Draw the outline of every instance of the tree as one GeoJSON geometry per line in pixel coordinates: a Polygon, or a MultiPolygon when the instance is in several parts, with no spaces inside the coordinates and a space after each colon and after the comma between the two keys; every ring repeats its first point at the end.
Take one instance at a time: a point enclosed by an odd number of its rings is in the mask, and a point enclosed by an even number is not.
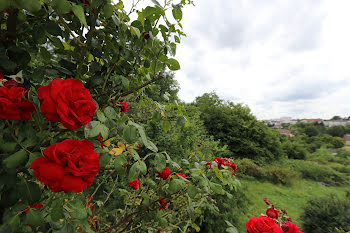
{"type": "Polygon", "coordinates": [[[204,123],[204,124],[210,135],[213,135],[216,140],[220,140],[224,144],[228,145],[228,149],[236,156],[249,158],[262,161],[280,158],[283,154],[281,146],[279,133],[260,122],[252,115],[249,108],[241,104],[235,104],[231,102],[226,102],[222,100],[214,93],[207,93],[197,98],[193,105],[197,107],[202,112],[200,116],[204,123]]]}
{"type": "Polygon", "coordinates": [[[343,137],[346,132],[346,130],[344,126],[331,126],[333,127],[329,127],[327,130],[327,134],[328,134],[334,137],[343,137]]]}

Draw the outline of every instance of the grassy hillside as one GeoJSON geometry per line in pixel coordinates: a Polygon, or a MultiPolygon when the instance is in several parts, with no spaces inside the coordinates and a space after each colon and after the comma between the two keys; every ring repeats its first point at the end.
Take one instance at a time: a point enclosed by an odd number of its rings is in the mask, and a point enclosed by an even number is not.
{"type": "Polygon", "coordinates": [[[292,219],[297,225],[301,225],[302,223],[299,217],[302,211],[302,208],[308,200],[331,193],[333,193],[345,198],[347,187],[327,187],[322,185],[317,182],[302,179],[297,181],[292,186],[286,186],[274,184],[267,182],[258,181],[254,179],[241,179],[242,189],[244,189],[247,196],[251,202],[249,208],[247,215],[242,218],[243,222],[242,223],[241,230],[244,226],[244,222],[248,220],[250,216],[258,216],[266,211],[266,205],[263,200],[263,198],[268,198],[271,203],[276,203],[278,208],[285,208],[292,219]]]}

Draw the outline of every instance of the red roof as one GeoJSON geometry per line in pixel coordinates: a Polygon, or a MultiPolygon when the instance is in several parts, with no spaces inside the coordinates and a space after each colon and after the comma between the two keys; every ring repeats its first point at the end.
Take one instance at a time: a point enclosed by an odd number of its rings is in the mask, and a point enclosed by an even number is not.
{"type": "Polygon", "coordinates": [[[279,129],[279,132],[283,134],[291,134],[290,130],[284,129],[279,129]]]}
{"type": "Polygon", "coordinates": [[[344,137],[345,142],[346,141],[350,141],[350,134],[345,134],[344,137]]]}

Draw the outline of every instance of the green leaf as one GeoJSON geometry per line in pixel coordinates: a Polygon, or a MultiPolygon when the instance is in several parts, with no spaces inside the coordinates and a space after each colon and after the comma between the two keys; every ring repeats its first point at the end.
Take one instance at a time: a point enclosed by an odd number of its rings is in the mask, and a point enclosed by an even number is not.
{"type": "Polygon", "coordinates": [[[178,20],[176,21],[181,21],[182,17],[182,11],[180,7],[175,7],[172,11],[172,12],[174,19],[178,20]]]}
{"type": "Polygon", "coordinates": [[[102,136],[102,137],[106,139],[108,138],[109,130],[105,125],[98,121],[92,121],[86,125],[85,128],[85,137],[88,138],[93,138],[99,136],[100,132],[102,136]]]}
{"type": "Polygon", "coordinates": [[[40,226],[43,222],[43,219],[41,214],[40,209],[36,209],[30,208],[26,215],[26,224],[29,224],[34,227],[40,226]]]}
{"type": "Polygon", "coordinates": [[[120,155],[115,158],[114,165],[116,171],[119,175],[123,175],[125,174],[127,169],[126,166],[128,163],[125,156],[123,155],[124,154],[120,155]]]}
{"type": "Polygon", "coordinates": [[[12,217],[11,218],[8,223],[13,231],[14,231],[15,233],[18,228],[20,224],[20,219],[18,215],[16,215],[12,217]]]}
{"type": "Polygon", "coordinates": [[[224,179],[223,176],[222,171],[216,167],[212,167],[214,170],[216,176],[222,183],[224,179]]]}
{"type": "Polygon", "coordinates": [[[28,203],[34,203],[39,202],[39,201],[41,198],[41,190],[37,183],[25,181],[24,182],[19,188],[19,192],[21,196],[23,199],[28,201],[28,203]]]}
{"type": "Polygon", "coordinates": [[[15,1],[19,4],[18,5],[31,13],[34,13],[40,10],[41,9],[41,5],[39,0],[17,0],[15,1]]]}
{"type": "Polygon", "coordinates": [[[223,194],[224,192],[224,191],[221,185],[219,184],[217,184],[213,182],[209,182],[209,185],[212,190],[217,194],[223,194]]]}
{"type": "Polygon", "coordinates": [[[10,1],[12,0],[1,0],[0,3],[0,11],[2,11],[6,9],[10,6],[10,1]]]}
{"type": "Polygon", "coordinates": [[[105,122],[106,121],[106,117],[105,117],[104,113],[99,110],[96,111],[96,112],[98,120],[102,122],[105,122]]]}
{"type": "Polygon", "coordinates": [[[71,11],[72,7],[70,3],[68,2],[70,1],[64,0],[52,0],[52,1],[54,8],[56,8],[57,13],[64,14],[69,13],[71,11]]]}
{"type": "Polygon", "coordinates": [[[156,171],[163,172],[161,171],[165,168],[166,164],[166,159],[164,155],[162,154],[156,154],[153,161],[152,161],[156,171]]]}
{"type": "Polygon", "coordinates": [[[196,198],[194,197],[196,196],[198,192],[197,188],[193,185],[192,184],[188,186],[187,191],[188,195],[192,198],[196,198]]]}
{"type": "Polygon", "coordinates": [[[171,129],[171,122],[166,120],[162,121],[162,126],[164,131],[167,132],[171,129]]]}
{"type": "Polygon", "coordinates": [[[87,21],[86,23],[85,13],[83,7],[81,5],[77,5],[73,4],[72,8],[73,12],[75,15],[76,16],[77,16],[81,23],[82,24],[87,28],[88,28],[87,21]]]}
{"type": "Polygon", "coordinates": [[[15,151],[17,144],[18,143],[8,142],[4,142],[6,143],[1,143],[0,146],[0,150],[4,152],[8,152],[9,153],[15,151]]]}
{"type": "Polygon", "coordinates": [[[135,27],[131,26],[130,25],[130,30],[133,36],[134,35],[136,35],[139,39],[141,35],[141,34],[139,29],[135,27]]]}
{"type": "Polygon", "coordinates": [[[72,224],[68,223],[66,223],[63,227],[62,229],[61,227],[60,233],[74,233],[74,228],[72,224]]]}
{"type": "Polygon", "coordinates": [[[109,106],[105,108],[104,111],[105,115],[110,119],[116,119],[117,115],[117,113],[113,107],[109,106]]]}
{"type": "Polygon", "coordinates": [[[180,65],[178,61],[175,59],[171,58],[167,60],[166,63],[169,69],[173,71],[178,70],[180,69],[180,65]]]}
{"type": "Polygon", "coordinates": [[[111,4],[107,3],[104,7],[104,14],[106,19],[110,18],[113,14],[113,8],[111,4]]]}
{"type": "Polygon", "coordinates": [[[129,125],[125,127],[123,131],[123,137],[126,141],[127,143],[132,144],[136,141],[137,137],[137,133],[136,129],[133,125],[129,125]]]}
{"type": "Polygon", "coordinates": [[[158,152],[158,148],[150,141],[147,139],[146,135],[142,126],[136,123],[129,121],[129,124],[135,126],[138,130],[141,137],[141,139],[144,145],[149,149],[154,152],[158,152]]]}
{"type": "Polygon", "coordinates": [[[147,167],[144,161],[139,161],[140,163],[140,168],[139,166],[140,172],[141,174],[145,175],[147,172],[147,167]]]}
{"type": "Polygon", "coordinates": [[[174,193],[180,191],[185,185],[185,181],[181,179],[173,179],[170,183],[168,190],[168,193],[174,193]]]}
{"type": "Polygon", "coordinates": [[[160,3],[156,0],[152,0],[153,3],[158,6],[161,7],[160,3]]]}
{"type": "Polygon", "coordinates": [[[72,218],[80,219],[84,219],[87,218],[87,214],[85,208],[85,207],[81,200],[77,199],[73,199],[75,200],[70,201],[66,204],[65,208],[69,213],[72,218]]]}
{"type": "Polygon", "coordinates": [[[130,169],[129,174],[129,180],[132,181],[139,177],[140,172],[141,174],[140,168],[140,164],[141,163],[137,162],[133,164],[130,169]]]}
{"type": "Polygon", "coordinates": [[[56,199],[58,200],[53,201],[52,206],[52,210],[51,208],[50,214],[52,221],[57,221],[62,218],[64,218],[63,211],[63,200],[61,199],[56,199]]]}
{"type": "Polygon", "coordinates": [[[7,168],[15,168],[20,165],[26,161],[28,156],[27,152],[23,149],[11,155],[5,159],[3,161],[7,168]]]}

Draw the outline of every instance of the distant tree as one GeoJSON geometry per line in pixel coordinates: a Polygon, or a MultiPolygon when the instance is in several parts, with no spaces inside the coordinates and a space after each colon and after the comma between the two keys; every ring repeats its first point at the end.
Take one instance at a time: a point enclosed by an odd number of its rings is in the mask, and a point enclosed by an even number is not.
{"type": "Polygon", "coordinates": [[[281,124],[283,129],[289,129],[290,125],[290,123],[283,123],[281,124]]]}
{"type": "Polygon", "coordinates": [[[317,128],[317,127],[312,124],[308,124],[304,129],[304,133],[308,136],[310,137],[313,136],[317,136],[319,133],[318,129],[317,128]]]}
{"type": "Polygon", "coordinates": [[[198,107],[201,113],[200,117],[203,121],[206,128],[209,134],[214,136],[215,140],[220,140],[222,143],[227,145],[229,150],[239,157],[244,157],[259,160],[267,160],[279,158],[283,155],[283,151],[281,147],[280,135],[277,131],[270,128],[263,123],[258,121],[251,113],[249,108],[241,104],[235,104],[231,102],[222,101],[215,93],[207,93],[197,98],[196,99],[194,106],[198,107]]]}
{"type": "Polygon", "coordinates": [[[346,130],[344,126],[331,126],[333,127],[329,127],[327,130],[327,134],[328,134],[335,137],[343,137],[346,132],[346,130]]]}
{"type": "Polygon", "coordinates": [[[340,120],[343,119],[339,116],[334,116],[330,119],[333,120],[340,120]]]}

